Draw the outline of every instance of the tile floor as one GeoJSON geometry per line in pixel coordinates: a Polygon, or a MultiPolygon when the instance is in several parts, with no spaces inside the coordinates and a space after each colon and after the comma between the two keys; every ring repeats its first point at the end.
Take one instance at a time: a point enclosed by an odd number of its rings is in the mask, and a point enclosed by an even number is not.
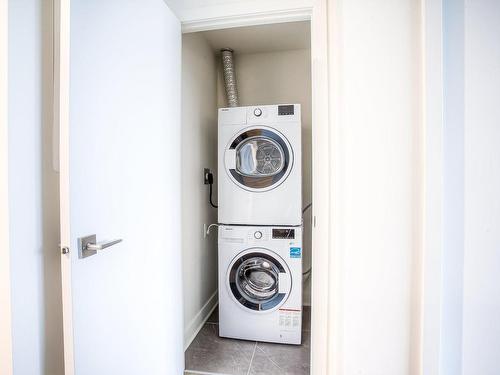
{"type": "Polygon", "coordinates": [[[310,371],[310,307],[304,307],[302,345],[298,346],[257,342],[223,338],[218,337],[218,309],[214,311],[185,353],[186,375],[198,374],[239,375],[309,375],[310,371]]]}

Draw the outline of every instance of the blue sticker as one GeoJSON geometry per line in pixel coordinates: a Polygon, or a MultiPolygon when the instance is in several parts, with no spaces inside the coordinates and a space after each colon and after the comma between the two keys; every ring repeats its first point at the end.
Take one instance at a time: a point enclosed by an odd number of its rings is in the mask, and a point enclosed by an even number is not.
{"type": "Polygon", "coordinates": [[[301,258],[301,248],[299,247],[291,247],[290,250],[290,258],[301,258]]]}

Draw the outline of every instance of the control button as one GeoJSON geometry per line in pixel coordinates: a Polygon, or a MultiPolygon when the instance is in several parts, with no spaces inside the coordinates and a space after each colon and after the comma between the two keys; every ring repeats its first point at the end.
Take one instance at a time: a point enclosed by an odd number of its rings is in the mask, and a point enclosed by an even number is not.
{"type": "Polygon", "coordinates": [[[262,114],[262,110],[259,108],[255,108],[254,110],[254,114],[256,117],[260,117],[262,114]]]}
{"type": "Polygon", "coordinates": [[[261,231],[257,231],[255,232],[254,233],[254,237],[257,239],[261,239],[263,235],[261,231]]]}

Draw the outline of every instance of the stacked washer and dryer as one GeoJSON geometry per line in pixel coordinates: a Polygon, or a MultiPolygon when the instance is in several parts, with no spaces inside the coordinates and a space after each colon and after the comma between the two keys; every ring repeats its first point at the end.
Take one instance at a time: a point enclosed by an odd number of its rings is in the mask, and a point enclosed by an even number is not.
{"type": "Polygon", "coordinates": [[[261,341],[296,344],[301,344],[302,304],[302,227],[301,160],[301,113],[299,104],[223,108],[219,110],[218,133],[218,194],[219,208],[218,212],[219,232],[218,246],[219,286],[219,335],[225,337],[261,341]]]}

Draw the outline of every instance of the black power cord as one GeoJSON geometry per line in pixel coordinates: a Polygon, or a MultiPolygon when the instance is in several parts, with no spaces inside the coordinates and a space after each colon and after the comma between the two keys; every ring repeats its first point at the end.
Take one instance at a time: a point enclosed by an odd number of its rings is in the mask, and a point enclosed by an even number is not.
{"type": "Polygon", "coordinates": [[[207,181],[209,185],[209,202],[212,207],[217,208],[218,208],[218,205],[214,204],[212,199],[213,191],[213,186],[214,178],[212,172],[208,171],[206,174],[207,181]]]}

